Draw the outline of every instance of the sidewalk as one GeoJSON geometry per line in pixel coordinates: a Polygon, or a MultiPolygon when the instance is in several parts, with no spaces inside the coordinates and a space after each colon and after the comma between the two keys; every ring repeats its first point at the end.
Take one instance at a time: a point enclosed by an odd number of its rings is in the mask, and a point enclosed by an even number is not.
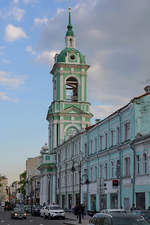
{"type": "MultiPolygon", "coordinates": [[[[64,224],[69,225],[79,225],[79,219],[77,219],[77,216],[70,212],[66,212],[66,221],[65,219],[64,224]]],[[[85,215],[83,220],[81,217],[81,221],[83,225],[88,225],[89,224],[89,220],[91,217],[87,215],[86,216],[85,215]]]]}

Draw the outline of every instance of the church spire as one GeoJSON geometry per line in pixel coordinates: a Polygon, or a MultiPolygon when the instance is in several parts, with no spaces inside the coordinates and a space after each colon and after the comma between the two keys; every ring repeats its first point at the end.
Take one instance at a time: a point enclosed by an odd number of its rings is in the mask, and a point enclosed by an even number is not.
{"type": "Polygon", "coordinates": [[[71,18],[71,8],[69,8],[69,16],[68,20],[69,18],[67,29],[68,29],[66,35],[67,36],[74,36],[74,33],[72,29],[71,18]]]}
{"type": "Polygon", "coordinates": [[[66,47],[69,48],[75,48],[75,40],[74,33],[72,29],[71,18],[71,9],[69,6],[69,12],[68,23],[66,35],[66,47]]]}

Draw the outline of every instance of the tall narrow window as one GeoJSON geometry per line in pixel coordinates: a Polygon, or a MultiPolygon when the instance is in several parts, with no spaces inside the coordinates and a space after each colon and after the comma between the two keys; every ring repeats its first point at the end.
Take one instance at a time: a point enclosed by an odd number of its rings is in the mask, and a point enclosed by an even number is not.
{"type": "Polygon", "coordinates": [[[71,48],[73,46],[72,42],[73,44],[72,38],[70,38],[70,46],[71,48]]]}
{"type": "Polygon", "coordinates": [[[105,164],[105,168],[104,166],[105,172],[105,179],[108,179],[108,166],[106,162],[105,164]]]}
{"type": "Polygon", "coordinates": [[[125,141],[129,139],[130,137],[130,123],[128,121],[126,124],[125,122],[124,129],[124,134],[125,136],[124,137],[125,141]]]}
{"type": "Polygon", "coordinates": [[[92,183],[93,180],[93,167],[91,167],[90,170],[90,179],[92,183]]]}
{"type": "Polygon", "coordinates": [[[128,157],[126,158],[125,159],[125,172],[124,170],[125,174],[123,175],[127,176],[130,176],[130,158],[128,157]]]}
{"type": "Polygon", "coordinates": [[[112,179],[114,176],[114,163],[115,162],[111,161],[111,175],[112,179]]]}
{"type": "Polygon", "coordinates": [[[102,141],[102,137],[101,135],[99,141],[100,139],[100,151],[102,151],[102,143],[103,145],[102,141]]]}
{"type": "Polygon", "coordinates": [[[108,137],[107,133],[105,133],[105,147],[107,150],[107,143],[108,139],[107,141],[108,137]]]}
{"type": "Polygon", "coordinates": [[[143,170],[144,174],[147,174],[147,154],[145,152],[143,155],[143,170]]]}
{"type": "Polygon", "coordinates": [[[116,135],[117,139],[117,144],[121,143],[120,142],[120,129],[121,128],[117,127],[117,137],[116,135]]]}
{"type": "Polygon", "coordinates": [[[101,163],[99,170],[100,169],[99,173],[100,171],[100,178],[104,177],[103,176],[103,167],[101,163]]]}
{"type": "Polygon", "coordinates": [[[113,130],[111,130],[111,146],[113,146],[113,130]]]}
{"type": "Polygon", "coordinates": [[[95,181],[97,181],[97,166],[95,166],[95,181]]]}
{"type": "Polygon", "coordinates": [[[140,173],[140,156],[138,155],[136,155],[136,174],[139,175],[140,173]]]}
{"type": "Polygon", "coordinates": [[[95,152],[97,152],[97,137],[95,137],[95,152]]]}
{"type": "Polygon", "coordinates": [[[86,157],[88,154],[87,143],[85,143],[85,152],[84,153],[86,157]]]}
{"type": "Polygon", "coordinates": [[[90,145],[91,150],[90,152],[92,155],[93,151],[92,153],[93,149],[93,140],[91,140],[91,147],[90,145]]]}

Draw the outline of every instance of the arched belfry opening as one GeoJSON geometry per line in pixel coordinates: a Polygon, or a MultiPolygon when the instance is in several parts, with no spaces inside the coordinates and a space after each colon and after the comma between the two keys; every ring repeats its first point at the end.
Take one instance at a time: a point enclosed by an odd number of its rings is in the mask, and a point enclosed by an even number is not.
{"type": "Polygon", "coordinates": [[[77,79],[73,77],[69,77],[66,81],[66,100],[69,101],[78,101],[78,83],[77,79]]]}

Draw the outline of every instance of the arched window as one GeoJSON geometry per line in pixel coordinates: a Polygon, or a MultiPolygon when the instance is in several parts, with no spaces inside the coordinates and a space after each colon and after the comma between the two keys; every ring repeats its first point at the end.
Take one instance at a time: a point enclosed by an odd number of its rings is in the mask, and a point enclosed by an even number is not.
{"type": "Polygon", "coordinates": [[[77,79],[73,77],[69,77],[66,81],[66,100],[69,101],[78,101],[78,83],[77,79]]]}
{"type": "Polygon", "coordinates": [[[70,47],[74,46],[73,45],[73,42],[71,37],[70,39],[70,47]]]}
{"type": "Polygon", "coordinates": [[[145,152],[143,155],[143,173],[146,174],[147,174],[147,154],[145,152]]]}
{"type": "Polygon", "coordinates": [[[66,132],[66,139],[67,139],[73,136],[78,132],[77,128],[73,127],[69,127],[66,132]]]}

